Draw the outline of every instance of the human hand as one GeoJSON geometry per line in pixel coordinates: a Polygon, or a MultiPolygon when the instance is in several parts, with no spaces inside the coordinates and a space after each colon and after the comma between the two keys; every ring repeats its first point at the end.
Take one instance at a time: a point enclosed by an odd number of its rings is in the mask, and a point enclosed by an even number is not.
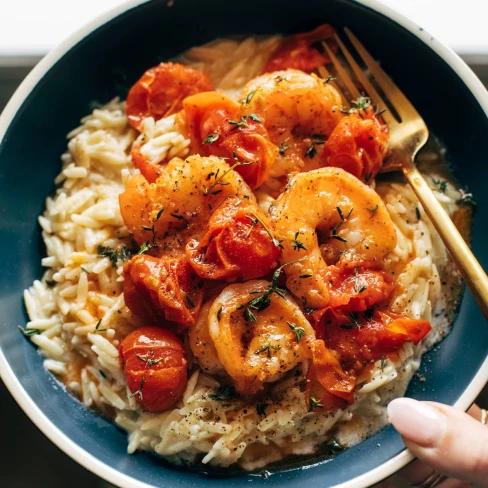
{"type": "MultiPolygon", "coordinates": [[[[488,487],[488,429],[482,422],[482,410],[475,405],[466,414],[452,407],[433,402],[421,402],[407,398],[400,398],[392,401],[388,408],[389,420],[401,435],[407,447],[418,460],[406,467],[398,474],[412,485],[427,488],[435,486],[442,488],[459,488],[473,485],[488,487]]],[[[393,486],[389,480],[382,484],[383,487],[393,486]]]]}

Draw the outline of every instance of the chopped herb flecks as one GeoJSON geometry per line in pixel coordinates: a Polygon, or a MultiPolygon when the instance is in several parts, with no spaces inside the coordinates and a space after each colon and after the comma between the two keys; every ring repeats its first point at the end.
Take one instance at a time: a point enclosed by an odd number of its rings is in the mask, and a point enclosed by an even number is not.
{"type": "Polygon", "coordinates": [[[215,389],[213,394],[208,395],[208,398],[214,401],[221,401],[226,400],[233,396],[234,392],[232,388],[228,386],[220,386],[215,389]]]}

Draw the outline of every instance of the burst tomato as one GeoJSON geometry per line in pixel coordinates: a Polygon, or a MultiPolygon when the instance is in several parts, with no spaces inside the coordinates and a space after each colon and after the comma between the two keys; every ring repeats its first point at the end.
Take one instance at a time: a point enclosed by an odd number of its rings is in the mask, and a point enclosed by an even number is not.
{"type": "Polygon", "coordinates": [[[402,315],[381,311],[374,311],[374,313],[342,313],[338,311],[329,311],[323,318],[325,345],[340,356],[342,366],[347,370],[354,370],[357,374],[372,361],[377,361],[382,357],[397,353],[406,342],[411,341],[416,345],[432,329],[428,321],[410,319],[402,315]]]}
{"type": "Polygon", "coordinates": [[[278,153],[278,148],[269,141],[268,133],[259,116],[255,114],[248,116],[242,115],[242,108],[240,104],[225,96],[215,92],[209,92],[196,95],[186,98],[183,103],[184,111],[178,119],[181,127],[191,140],[191,146],[192,152],[205,156],[216,156],[228,159],[229,166],[239,162],[235,169],[252,189],[259,187],[268,177],[273,163],[278,153]]]}
{"type": "Polygon", "coordinates": [[[263,212],[255,205],[240,203],[233,199],[229,199],[216,209],[209,222],[207,233],[199,242],[195,240],[189,242],[187,246],[187,257],[194,270],[200,277],[208,279],[224,279],[228,280],[240,278],[247,280],[252,279],[266,275],[276,263],[280,253],[279,249],[272,241],[268,233],[256,217],[267,226],[267,219],[263,212]]]}
{"type": "Polygon", "coordinates": [[[316,340],[312,345],[313,359],[307,377],[306,396],[310,411],[327,411],[336,408],[342,408],[354,402],[354,396],[353,392],[355,384],[355,378],[344,371],[336,357],[327,348],[322,340],[316,340]]]}
{"type": "Polygon", "coordinates": [[[310,32],[306,33],[301,33],[284,39],[282,43],[273,53],[263,69],[263,73],[291,69],[297,69],[305,72],[310,73],[318,67],[330,62],[329,58],[318,50],[314,45],[331,37],[335,31],[332,26],[326,24],[321,26],[310,32]]]}
{"type": "Polygon", "coordinates": [[[201,281],[195,274],[191,266],[183,259],[163,257],[159,258],[143,254],[135,256],[129,262],[124,265],[124,293],[125,303],[131,311],[142,318],[156,323],[173,322],[184,328],[194,325],[203,299],[203,290],[201,281]]]}
{"type": "Polygon", "coordinates": [[[187,384],[187,365],[185,349],[181,341],[172,333],[160,327],[150,326],[136,329],[123,340],[119,349],[119,355],[126,378],[128,387],[134,396],[144,409],[150,412],[158,412],[166,410],[173,406],[181,397],[187,384]]]}
{"type": "Polygon", "coordinates": [[[329,307],[334,308],[341,307],[341,310],[362,312],[376,304],[388,298],[393,290],[394,286],[389,275],[382,271],[365,268],[358,266],[352,267],[341,263],[337,265],[329,266],[323,271],[322,276],[329,289],[329,307]]]}
{"type": "Polygon", "coordinates": [[[208,74],[179,64],[169,63],[163,63],[146,71],[143,75],[132,87],[127,95],[126,110],[128,121],[135,128],[140,130],[142,120],[150,116],[157,120],[181,110],[183,99],[197,93],[214,90],[208,74]]]}
{"type": "Polygon", "coordinates": [[[326,166],[342,168],[363,181],[369,182],[373,179],[382,167],[384,158],[388,155],[388,142],[389,136],[387,126],[382,124],[374,115],[374,109],[370,108],[365,111],[361,111],[361,115],[355,113],[343,118],[334,129],[324,147],[324,162],[326,166]]]}

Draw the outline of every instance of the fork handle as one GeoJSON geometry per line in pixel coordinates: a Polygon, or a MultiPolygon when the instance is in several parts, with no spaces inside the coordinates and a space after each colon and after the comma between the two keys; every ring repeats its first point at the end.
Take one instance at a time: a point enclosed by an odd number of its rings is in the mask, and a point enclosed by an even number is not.
{"type": "Polygon", "coordinates": [[[435,196],[433,192],[421,174],[413,164],[403,166],[404,174],[444,243],[463,278],[487,320],[488,318],[488,277],[478,261],[461,235],[449,216],[435,196]]]}

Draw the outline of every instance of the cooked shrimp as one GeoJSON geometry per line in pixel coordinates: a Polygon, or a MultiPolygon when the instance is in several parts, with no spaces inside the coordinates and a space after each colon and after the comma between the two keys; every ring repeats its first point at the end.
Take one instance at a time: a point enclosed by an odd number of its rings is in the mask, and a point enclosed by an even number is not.
{"type": "Polygon", "coordinates": [[[312,356],[311,348],[315,337],[313,329],[295,302],[284,295],[284,291],[278,289],[278,293],[271,291],[277,284],[259,280],[239,284],[231,285],[224,289],[214,302],[208,315],[210,335],[217,351],[218,357],[228,375],[232,378],[237,392],[246,396],[254,395],[263,389],[265,383],[274,382],[281,378],[284,374],[312,356]]]}
{"type": "Polygon", "coordinates": [[[244,108],[245,115],[256,113],[262,119],[264,126],[268,131],[271,142],[280,148],[280,155],[274,165],[280,165],[280,158],[293,159],[295,171],[307,171],[321,166],[323,147],[326,139],[332,132],[334,128],[344,116],[341,111],[342,101],[340,94],[333,87],[314,75],[309,75],[297,70],[288,70],[265,74],[250,81],[243,90],[243,96],[246,101],[244,108]]]}
{"type": "Polygon", "coordinates": [[[135,175],[130,181],[125,191],[120,195],[119,200],[122,216],[126,225],[136,241],[140,245],[146,242],[157,244],[159,250],[164,250],[166,255],[177,257],[184,253],[187,240],[191,237],[196,238],[205,232],[207,223],[214,210],[229,196],[235,196],[250,202],[255,202],[255,196],[239,174],[232,170],[224,160],[214,157],[191,156],[184,161],[175,158],[166,165],[155,183],[148,183],[142,175],[135,175]]]}
{"type": "Polygon", "coordinates": [[[323,308],[328,305],[329,295],[326,281],[321,275],[328,264],[334,264],[340,260],[351,263],[368,263],[372,267],[380,267],[384,256],[395,248],[396,242],[396,233],[391,219],[384,204],[376,192],[353,176],[340,168],[323,168],[295,176],[289,183],[289,187],[278,200],[275,214],[275,227],[277,234],[283,237],[283,263],[299,260],[284,268],[287,275],[287,287],[298,297],[306,301],[307,305],[314,308],[323,308]]]}
{"type": "Polygon", "coordinates": [[[225,371],[219,359],[217,351],[215,347],[209,331],[209,311],[214,301],[210,300],[203,305],[200,312],[199,317],[195,325],[189,329],[189,343],[195,359],[202,370],[210,374],[219,374],[225,371]]]}

